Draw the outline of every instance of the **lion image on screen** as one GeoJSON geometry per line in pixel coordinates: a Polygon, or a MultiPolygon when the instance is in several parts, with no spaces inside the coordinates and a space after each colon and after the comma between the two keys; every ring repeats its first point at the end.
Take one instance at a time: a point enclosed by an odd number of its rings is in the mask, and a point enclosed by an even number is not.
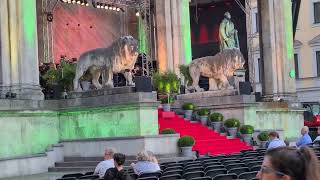
{"type": "Polygon", "coordinates": [[[75,76],[74,81],[74,91],[83,91],[80,87],[79,80],[84,74],[89,72],[92,77],[92,82],[93,86],[97,89],[101,89],[103,87],[113,87],[113,73],[122,73],[126,80],[128,86],[134,85],[132,78],[132,71],[136,62],[138,55],[138,41],[131,36],[124,36],[115,41],[110,47],[106,48],[100,48],[91,50],[84,53],[80,55],[79,61],[77,63],[75,76]],[[102,78],[102,85],[99,81],[100,75],[102,78]]]}
{"type": "Polygon", "coordinates": [[[237,69],[242,69],[245,62],[244,58],[242,54],[239,49],[233,48],[235,49],[226,49],[220,52],[214,56],[209,56],[200,58],[193,60],[189,66],[189,72],[193,82],[191,88],[199,92],[204,90],[199,87],[199,80],[200,76],[209,77],[209,90],[212,91],[216,90],[233,89],[228,80],[228,77],[231,77],[237,69]]]}

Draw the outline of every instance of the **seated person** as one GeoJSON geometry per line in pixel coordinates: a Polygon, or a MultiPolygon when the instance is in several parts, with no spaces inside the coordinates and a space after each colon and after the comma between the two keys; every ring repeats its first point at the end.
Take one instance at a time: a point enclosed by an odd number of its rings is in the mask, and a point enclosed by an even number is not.
{"type": "Polygon", "coordinates": [[[269,135],[269,142],[267,147],[267,151],[268,150],[280,147],[286,146],[285,142],[284,141],[279,139],[279,134],[277,132],[273,131],[274,132],[270,132],[269,135]]]}
{"type": "Polygon", "coordinates": [[[106,172],[104,176],[104,180],[130,180],[132,179],[126,172],[123,168],[123,164],[125,163],[125,158],[126,158],[124,154],[119,153],[115,153],[113,157],[114,161],[114,166],[116,167],[110,168],[106,171],[106,172]]]}
{"type": "Polygon", "coordinates": [[[106,172],[109,168],[113,168],[114,167],[114,163],[113,156],[115,152],[115,150],[111,148],[106,148],[105,150],[104,157],[104,161],[101,161],[97,166],[95,169],[94,174],[99,175],[100,178],[103,178],[106,172]]]}
{"type": "Polygon", "coordinates": [[[131,165],[135,173],[135,174],[139,175],[143,173],[150,173],[160,171],[160,167],[155,158],[152,154],[150,157],[150,154],[151,152],[148,153],[148,151],[143,151],[139,153],[138,153],[137,157],[137,161],[138,161],[136,164],[132,163],[131,165]]]}
{"type": "Polygon", "coordinates": [[[308,144],[312,143],[311,137],[310,137],[308,133],[309,133],[309,128],[306,126],[304,126],[301,130],[301,135],[302,135],[299,139],[297,143],[296,142],[297,147],[302,147],[308,144]]]}
{"type": "Polygon", "coordinates": [[[320,127],[317,128],[317,133],[318,135],[313,142],[316,144],[320,145],[320,127]]]}

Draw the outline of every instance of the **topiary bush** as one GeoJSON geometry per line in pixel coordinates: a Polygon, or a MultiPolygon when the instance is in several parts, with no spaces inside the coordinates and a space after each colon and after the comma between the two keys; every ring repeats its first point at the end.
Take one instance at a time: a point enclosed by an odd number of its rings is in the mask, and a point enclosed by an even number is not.
{"type": "Polygon", "coordinates": [[[266,131],[264,131],[260,133],[259,134],[257,137],[260,141],[267,141],[269,137],[268,134],[268,132],[266,131]]]}
{"type": "Polygon", "coordinates": [[[231,128],[240,127],[240,121],[239,120],[234,118],[229,118],[231,119],[227,119],[224,123],[224,124],[227,128],[231,128]]]}
{"type": "Polygon", "coordinates": [[[195,141],[193,137],[191,136],[184,136],[180,138],[179,137],[178,143],[178,147],[189,147],[194,145],[195,141]]]}
{"type": "Polygon", "coordinates": [[[191,103],[185,103],[184,105],[183,103],[182,109],[185,110],[194,110],[195,106],[191,103]]]}
{"type": "Polygon", "coordinates": [[[254,127],[250,125],[245,125],[241,126],[240,130],[241,134],[253,134],[254,132],[254,127]]]}
{"type": "Polygon", "coordinates": [[[165,130],[164,128],[161,132],[161,134],[176,134],[176,132],[171,128],[166,128],[165,130]]]}
{"type": "Polygon", "coordinates": [[[210,109],[204,108],[202,109],[201,109],[198,111],[198,115],[201,116],[208,116],[210,112],[209,110],[210,109]]]}
{"type": "Polygon", "coordinates": [[[210,116],[209,120],[212,122],[222,122],[224,118],[224,116],[220,113],[212,113],[210,116]]]}

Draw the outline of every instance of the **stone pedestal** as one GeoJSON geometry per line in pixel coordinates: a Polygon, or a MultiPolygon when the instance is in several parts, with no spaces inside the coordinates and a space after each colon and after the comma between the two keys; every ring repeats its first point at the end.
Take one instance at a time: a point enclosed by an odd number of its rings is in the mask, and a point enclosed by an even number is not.
{"type": "Polygon", "coordinates": [[[10,94],[14,94],[12,97],[16,99],[35,99],[40,100],[44,97],[39,84],[38,55],[37,32],[36,4],[36,0],[27,0],[23,1],[17,0],[12,0],[8,1],[1,1],[0,12],[0,22],[1,26],[0,31],[0,60],[1,64],[0,73],[1,73],[0,80],[0,94],[1,98],[6,98],[6,95],[10,94]]]}
{"type": "Polygon", "coordinates": [[[178,100],[172,105],[172,109],[180,109],[184,103],[190,102],[194,104],[197,109],[204,108],[208,108],[211,112],[218,112],[224,115],[224,119],[232,118],[236,118],[240,120],[241,124],[251,125],[255,127],[255,130],[259,131],[266,130],[279,130],[284,132],[284,138],[295,138],[299,137],[301,127],[303,126],[303,109],[297,109],[291,108],[289,103],[283,102],[255,102],[255,95],[244,95],[226,96],[222,96],[218,97],[213,94],[200,95],[196,93],[192,93],[190,94],[186,94],[182,96],[178,96],[178,100]]]}

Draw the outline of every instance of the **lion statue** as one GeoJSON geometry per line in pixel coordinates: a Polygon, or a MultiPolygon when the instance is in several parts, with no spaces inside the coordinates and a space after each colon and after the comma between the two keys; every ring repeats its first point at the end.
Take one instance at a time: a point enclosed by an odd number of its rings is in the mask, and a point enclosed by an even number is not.
{"type": "Polygon", "coordinates": [[[231,77],[237,69],[242,69],[245,62],[242,54],[239,49],[226,49],[213,56],[209,56],[200,58],[193,60],[189,66],[189,72],[193,82],[191,88],[198,92],[204,90],[199,87],[199,79],[201,75],[209,78],[209,90],[211,91],[218,90],[231,89],[233,88],[228,81],[228,77],[231,77]]]}
{"type": "Polygon", "coordinates": [[[113,73],[122,73],[124,76],[128,86],[134,85],[132,78],[132,71],[136,62],[138,55],[138,41],[131,36],[124,36],[115,41],[110,47],[106,48],[100,48],[91,50],[84,53],[80,55],[79,61],[77,63],[75,76],[74,81],[74,91],[82,91],[79,84],[79,80],[87,71],[92,77],[92,82],[93,86],[97,89],[104,87],[113,87],[113,73]],[[100,75],[102,78],[102,85],[99,81],[100,75]]]}

